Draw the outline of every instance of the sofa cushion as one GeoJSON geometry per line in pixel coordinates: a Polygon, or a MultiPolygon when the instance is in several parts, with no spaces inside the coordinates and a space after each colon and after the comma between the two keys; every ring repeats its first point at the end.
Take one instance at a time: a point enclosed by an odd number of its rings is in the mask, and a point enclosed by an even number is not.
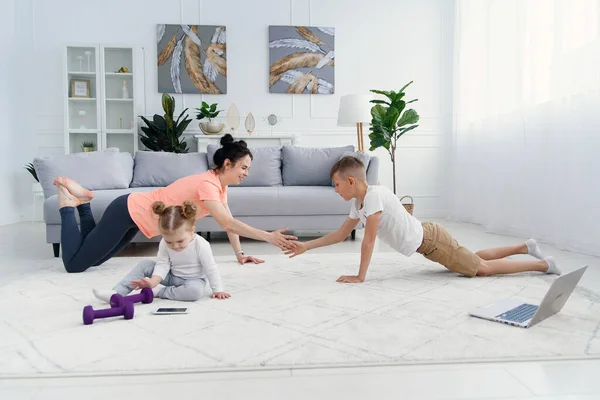
{"type": "Polygon", "coordinates": [[[340,159],[347,156],[352,156],[359,159],[363,164],[365,168],[365,170],[368,169],[370,158],[369,154],[365,152],[345,151],[347,152],[344,152],[340,158],[340,159]]]}
{"type": "MultiPolygon", "coordinates": [[[[242,183],[235,186],[242,187],[247,187],[251,186],[255,187],[266,186],[279,186],[283,185],[281,171],[281,146],[274,147],[264,147],[251,149],[253,157],[248,177],[244,179],[242,183]]],[[[211,169],[216,167],[213,159],[215,153],[220,147],[219,145],[209,144],[207,148],[207,158],[211,169]]]]}
{"type": "Polygon", "coordinates": [[[234,217],[241,216],[316,215],[340,215],[349,214],[350,208],[350,203],[345,201],[337,194],[331,186],[283,186],[279,187],[259,187],[250,189],[237,187],[228,187],[228,204],[234,217]]]}
{"type": "Polygon", "coordinates": [[[79,153],[49,157],[39,157],[34,159],[33,163],[46,198],[56,194],[56,188],[52,181],[58,176],[67,176],[75,180],[87,189],[96,190],[128,188],[132,179],[133,169],[133,159],[130,153],[111,151],[100,151],[79,153]]]}
{"type": "Polygon", "coordinates": [[[313,148],[284,145],[282,149],[282,170],[283,184],[286,186],[331,186],[330,172],[331,168],[341,157],[344,152],[352,152],[355,148],[351,145],[342,147],[324,148],[313,148]]]}
{"type": "Polygon", "coordinates": [[[166,186],[178,179],[186,176],[198,174],[208,170],[207,153],[186,153],[182,154],[166,152],[138,151],[135,156],[135,161],[133,171],[133,180],[130,187],[161,187],[166,186]]]}

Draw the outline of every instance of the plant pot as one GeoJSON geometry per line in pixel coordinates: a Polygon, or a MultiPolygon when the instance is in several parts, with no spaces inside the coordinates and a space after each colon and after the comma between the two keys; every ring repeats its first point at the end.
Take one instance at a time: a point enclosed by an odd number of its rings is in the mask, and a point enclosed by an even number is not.
{"type": "Polygon", "coordinates": [[[206,135],[217,135],[223,132],[225,127],[225,124],[220,122],[200,122],[199,125],[202,132],[206,135]]]}
{"type": "Polygon", "coordinates": [[[94,147],[84,147],[82,148],[83,152],[92,152],[94,151],[94,147]]]}
{"type": "Polygon", "coordinates": [[[41,184],[39,182],[35,182],[33,183],[32,184],[32,192],[35,193],[39,193],[43,192],[43,190],[41,184]]]}

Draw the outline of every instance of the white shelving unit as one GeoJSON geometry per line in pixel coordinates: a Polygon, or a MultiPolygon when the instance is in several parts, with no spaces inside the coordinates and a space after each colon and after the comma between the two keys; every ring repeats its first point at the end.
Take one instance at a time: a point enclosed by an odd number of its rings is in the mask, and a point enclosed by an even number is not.
{"type": "Polygon", "coordinates": [[[138,115],[143,114],[143,56],[141,48],[134,46],[84,44],[66,46],[64,63],[65,67],[65,150],[67,154],[83,151],[81,143],[91,141],[95,143],[95,150],[101,150],[111,147],[116,147],[125,152],[134,153],[138,148],[138,115]],[[127,72],[116,72],[123,68],[127,68],[127,72]],[[126,86],[126,93],[122,90],[126,86]]]}

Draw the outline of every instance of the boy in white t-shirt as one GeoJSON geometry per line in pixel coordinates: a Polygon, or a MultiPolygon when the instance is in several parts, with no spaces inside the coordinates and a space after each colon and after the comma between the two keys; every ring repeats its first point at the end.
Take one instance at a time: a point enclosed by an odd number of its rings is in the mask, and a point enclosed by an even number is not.
{"type": "Polygon", "coordinates": [[[417,251],[428,259],[441,264],[450,270],[469,277],[516,273],[527,271],[537,271],[561,275],[552,257],[543,257],[535,240],[531,239],[518,245],[498,248],[486,249],[473,253],[459,244],[444,227],[436,223],[426,222],[422,223],[407,212],[396,195],[384,186],[367,184],[365,167],[357,157],[347,156],[339,160],[331,169],[331,177],[335,185],[335,191],[347,201],[352,201],[350,215],[337,231],[308,242],[296,242],[296,247],[285,251],[291,258],[308,250],[338,243],[346,239],[361,220],[365,225],[365,231],[361,247],[361,261],[358,275],[342,276],[336,281],[348,283],[359,283],[365,280],[372,254],[376,236],[403,255],[410,256],[417,251]],[[517,254],[528,254],[540,259],[536,261],[504,259],[505,257],[517,254]]]}

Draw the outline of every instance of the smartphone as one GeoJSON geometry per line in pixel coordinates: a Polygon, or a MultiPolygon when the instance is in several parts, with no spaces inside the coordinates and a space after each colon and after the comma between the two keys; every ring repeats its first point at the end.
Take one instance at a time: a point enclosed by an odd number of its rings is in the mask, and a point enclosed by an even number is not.
{"type": "Polygon", "coordinates": [[[185,314],[189,311],[188,310],[187,308],[159,308],[152,312],[156,315],[179,314],[185,314]]]}

